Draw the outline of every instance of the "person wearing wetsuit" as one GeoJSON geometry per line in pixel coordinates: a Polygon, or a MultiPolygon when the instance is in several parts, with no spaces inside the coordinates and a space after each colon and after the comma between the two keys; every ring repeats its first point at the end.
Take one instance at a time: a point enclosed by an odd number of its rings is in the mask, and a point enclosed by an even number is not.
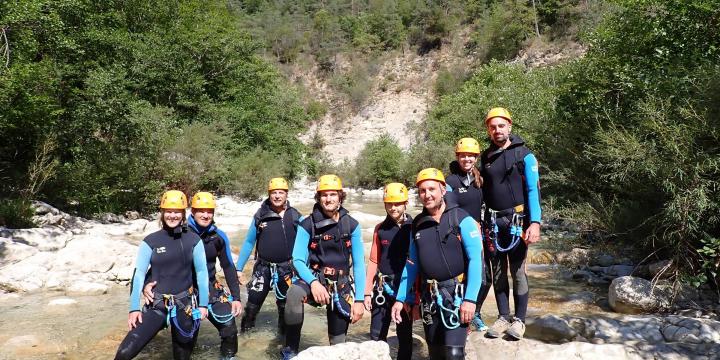
{"type": "MultiPolygon", "coordinates": [[[[371,318],[370,335],[372,340],[378,340],[387,341],[387,336],[391,320],[390,310],[397,292],[402,272],[406,261],[410,241],[412,217],[406,213],[408,198],[408,191],[404,184],[398,183],[391,183],[385,186],[383,199],[387,215],[384,221],[376,225],[373,235],[373,240],[366,275],[365,296],[364,300],[366,309],[371,312],[371,318]]],[[[396,328],[399,345],[397,360],[410,360],[412,353],[412,322],[409,313],[402,311],[403,321],[396,328]]]]}
{"type": "MultiPolygon", "coordinates": [[[[476,165],[480,151],[480,144],[473,138],[462,138],[457,143],[455,148],[456,160],[451,162],[449,167],[451,174],[446,178],[447,190],[456,193],[459,207],[467,212],[478,224],[482,224],[482,208],[483,204],[482,179],[476,165]]],[[[489,260],[485,250],[484,261],[483,282],[478,295],[477,302],[476,315],[471,323],[477,331],[484,331],[488,328],[482,319],[480,313],[482,305],[489,292],[492,280],[490,279],[489,260]]]]}
{"type": "Polygon", "coordinates": [[[293,263],[299,277],[288,290],[285,314],[286,329],[285,346],[281,353],[284,359],[293,357],[298,353],[304,311],[303,306],[304,302],[319,306],[326,305],[329,341],[331,345],[344,342],[349,324],[354,323],[362,318],[364,311],[363,299],[365,283],[364,251],[359,224],[342,205],[345,197],[340,178],[335,175],[324,175],[319,178],[315,198],[316,202],[311,215],[304,219],[298,228],[292,255],[293,263]],[[352,294],[352,279],[349,272],[351,267],[354,278],[355,294],[352,294]]]}
{"type": "MultiPolygon", "coordinates": [[[[208,310],[209,314],[208,319],[217,329],[221,338],[221,343],[220,347],[221,359],[233,359],[238,350],[237,327],[234,319],[241,313],[242,309],[240,298],[239,283],[233,262],[230,247],[230,242],[226,234],[215,225],[214,218],[216,203],[212,194],[207,192],[198,192],[193,197],[191,203],[191,214],[188,218],[188,228],[200,236],[203,241],[206,259],[210,289],[208,310]],[[216,263],[219,259],[228,286],[227,290],[216,278],[216,263]]],[[[146,303],[152,302],[154,296],[153,289],[155,282],[149,282],[144,289],[146,303]]]]}
{"type": "Polygon", "coordinates": [[[485,225],[487,246],[493,275],[492,280],[500,318],[490,327],[487,333],[488,337],[500,337],[503,333],[520,340],[525,333],[525,319],[528,305],[529,289],[525,266],[528,246],[540,240],[540,228],[541,216],[538,161],[519,136],[511,135],[512,119],[506,108],[492,108],[487,115],[485,122],[492,144],[481,154],[480,165],[481,174],[484,180],[483,193],[486,202],[485,225]],[[513,278],[513,294],[515,309],[515,316],[510,318],[508,268],[513,278]]]}
{"type": "Polygon", "coordinates": [[[241,331],[244,332],[254,328],[256,317],[268,293],[272,290],[275,295],[278,314],[278,323],[279,333],[283,336],[285,328],[284,318],[286,294],[294,274],[291,262],[297,227],[302,216],[295,208],[291,207],[287,199],[289,187],[287,181],[283,178],[272,178],[268,186],[268,197],[262,204],[255,214],[251,223],[237,262],[238,275],[242,277],[242,271],[255,248],[256,260],[253,268],[252,279],[247,285],[248,299],[244,315],[241,322],[241,331]]]}
{"type": "Polygon", "coordinates": [[[393,320],[397,323],[403,323],[401,314],[408,297],[409,289],[420,271],[421,308],[425,335],[431,359],[462,360],[465,356],[464,348],[467,336],[468,323],[474,318],[476,306],[475,302],[482,282],[483,272],[482,260],[483,254],[482,236],[478,226],[474,219],[457,205],[456,193],[446,192],[444,176],[440,170],[429,168],[419,172],[416,182],[418,193],[424,207],[422,212],[414,219],[408,259],[402,274],[397,297],[392,309],[393,320]]]}
{"type": "Polygon", "coordinates": [[[201,238],[184,226],[187,199],[181,191],[171,190],[163,194],[160,205],[162,229],[149,235],[140,243],[138,256],[131,285],[130,308],[128,324],[130,330],[118,348],[115,359],[133,359],[159,331],[166,326],[166,319],[170,321],[174,359],[189,359],[196,341],[200,320],[207,316],[208,296],[208,277],[204,247],[201,238]],[[147,271],[152,265],[151,281],[156,282],[154,301],[141,309],[141,294],[147,271]],[[193,276],[197,279],[197,290],[193,285],[193,276]]]}

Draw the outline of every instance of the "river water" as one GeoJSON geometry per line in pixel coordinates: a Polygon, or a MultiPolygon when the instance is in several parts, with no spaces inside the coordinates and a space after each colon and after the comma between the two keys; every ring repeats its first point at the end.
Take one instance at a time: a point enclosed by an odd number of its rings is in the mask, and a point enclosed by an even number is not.
{"type": "MultiPolygon", "coordinates": [[[[106,294],[97,296],[76,296],[71,298],[78,302],[70,305],[49,305],[50,301],[68,297],[61,292],[40,292],[0,298],[0,308],[3,318],[0,327],[0,359],[30,358],[35,359],[103,359],[112,358],[127,329],[126,325],[129,288],[117,286],[106,294]]],[[[591,303],[573,300],[605,291],[563,279],[553,267],[546,265],[530,265],[528,269],[531,291],[529,317],[550,313],[559,315],[572,314],[605,313],[604,307],[591,303]]],[[[283,340],[276,335],[276,315],[275,300],[270,293],[258,317],[256,331],[240,336],[238,359],[276,359],[283,340]]],[[[376,197],[353,196],[347,200],[345,206],[360,223],[363,229],[363,239],[367,246],[371,240],[373,226],[384,218],[384,209],[380,199],[376,197]]],[[[300,349],[311,346],[327,344],[326,323],[323,310],[307,306],[300,349]]],[[[203,322],[193,359],[217,359],[219,355],[219,338],[215,329],[209,322],[203,322]]],[[[147,346],[137,359],[172,359],[169,331],[163,330],[147,346]]],[[[350,326],[347,340],[356,341],[369,340],[369,313],[361,321],[350,326]]],[[[248,224],[230,227],[229,233],[233,247],[240,247],[246,233],[248,224]]],[[[414,324],[416,358],[424,358],[427,353],[422,340],[422,327],[419,321],[414,324]]],[[[497,316],[495,300],[491,292],[483,308],[483,316],[487,323],[497,316]]],[[[308,214],[313,204],[303,203],[296,207],[304,214],[308,214]]],[[[414,216],[421,210],[415,206],[411,206],[409,210],[414,216]]],[[[220,212],[216,221],[223,227],[223,219],[220,212]]],[[[248,279],[252,263],[245,268],[245,274],[248,279]]],[[[393,345],[393,337],[389,341],[393,345]]]]}

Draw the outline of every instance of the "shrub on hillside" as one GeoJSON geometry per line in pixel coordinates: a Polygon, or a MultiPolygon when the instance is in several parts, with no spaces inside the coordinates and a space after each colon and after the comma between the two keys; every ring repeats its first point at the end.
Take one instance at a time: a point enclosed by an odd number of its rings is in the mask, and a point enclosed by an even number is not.
{"type": "Polygon", "coordinates": [[[370,188],[375,188],[383,186],[388,183],[399,181],[401,177],[401,166],[403,162],[404,155],[397,142],[387,134],[383,134],[378,138],[367,143],[356,160],[356,168],[357,182],[359,186],[370,188]]]}
{"type": "Polygon", "coordinates": [[[477,51],[479,59],[484,61],[497,60],[509,60],[516,56],[526,40],[533,35],[534,18],[531,7],[529,7],[526,1],[510,0],[503,0],[492,4],[484,16],[476,21],[476,29],[471,35],[469,46],[477,51]]]}
{"type": "Polygon", "coordinates": [[[221,187],[221,191],[235,194],[245,198],[259,199],[267,194],[267,184],[270,179],[276,177],[284,177],[289,178],[289,169],[286,163],[282,160],[282,156],[259,148],[244,153],[230,160],[227,177],[221,187]]]}
{"type": "Polygon", "coordinates": [[[449,164],[454,158],[454,143],[425,142],[414,144],[407,152],[401,167],[401,178],[405,185],[409,187],[414,186],[417,174],[424,168],[433,167],[441,170],[445,175],[449,174],[449,164]]]}

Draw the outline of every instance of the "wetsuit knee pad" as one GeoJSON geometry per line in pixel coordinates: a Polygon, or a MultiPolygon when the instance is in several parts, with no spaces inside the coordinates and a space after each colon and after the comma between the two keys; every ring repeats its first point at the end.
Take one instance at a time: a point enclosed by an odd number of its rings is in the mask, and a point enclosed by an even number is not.
{"type": "Polygon", "coordinates": [[[428,348],[429,356],[431,360],[444,360],[446,352],[442,345],[432,345],[428,344],[428,348]]]}
{"type": "Polygon", "coordinates": [[[529,291],[528,278],[523,265],[517,270],[515,272],[513,278],[513,289],[517,295],[526,295],[529,291]]]}
{"type": "Polygon", "coordinates": [[[344,334],[340,334],[338,335],[333,335],[329,336],[329,341],[330,345],[334,345],[342,343],[344,343],[346,339],[346,335],[344,334]]]}
{"type": "Polygon", "coordinates": [[[233,318],[233,321],[230,321],[219,326],[218,330],[220,338],[237,337],[238,333],[236,323],[233,318]]]}
{"type": "Polygon", "coordinates": [[[463,346],[444,346],[445,350],[445,359],[448,360],[463,360],[465,359],[465,355],[464,348],[463,346]]]}
{"type": "Polygon", "coordinates": [[[303,315],[303,305],[304,307],[303,299],[308,295],[302,287],[293,285],[289,288],[286,301],[285,308],[285,323],[288,325],[296,325],[302,323],[303,315]]]}

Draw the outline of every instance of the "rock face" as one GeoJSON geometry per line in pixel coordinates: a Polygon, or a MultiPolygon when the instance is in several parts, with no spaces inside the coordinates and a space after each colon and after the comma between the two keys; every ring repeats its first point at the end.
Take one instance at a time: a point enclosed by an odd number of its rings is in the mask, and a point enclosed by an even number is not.
{"type": "Polygon", "coordinates": [[[386,342],[378,341],[368,341],[360,343],[350,342],[329,346],[317,346],[311,347],[299,353],[296,359],[301,360],[338,359],[339,360],[391,360],[389,347],[386,342]]]}
{"type": "Polygon", "coordinates": [[[63,219],[62,225],[47,225],[40,228],[24,229],[10,229],[0,228],[0,247],[4,253],[0,260],[0,288],[9,291],[30,291],[42,289],[64,290],[71,294],[86,295],[95,295],[107,292],[109,283],[130,281],[138,248],[126,240],[128,234],[142,235],[154,230],[158,226],[150,226],[147,220],[141,219],[120,224],[104,225],[94,221],[87,221],[65,214],[45,203],[35,202],[36,217],[58,216],[63,219]]]}
{"type": "Polygon", "coordinates": [[[661,308],[662,304],[657,295],[653,291],[652,284],[647,280],[624,275],[613,280],[610,286],[608,296],[608,300],[611,307],[615,312],[630,314],[636,314],[653,312],[661,308]]]}

